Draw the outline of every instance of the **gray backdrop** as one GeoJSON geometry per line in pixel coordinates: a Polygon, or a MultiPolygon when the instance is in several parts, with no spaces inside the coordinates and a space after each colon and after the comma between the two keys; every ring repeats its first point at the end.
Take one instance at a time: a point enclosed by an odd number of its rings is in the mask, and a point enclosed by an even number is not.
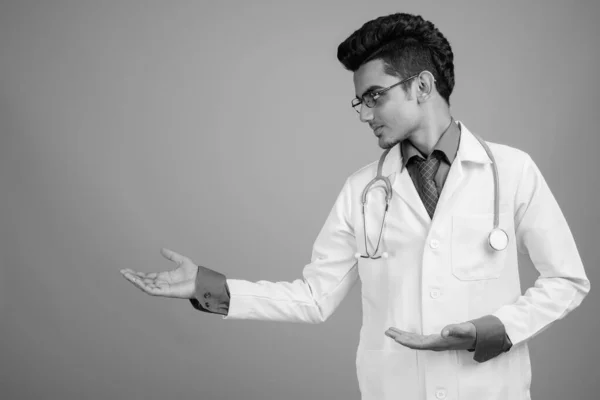
{"type": "MultiPolygon", "coordinates": [[[[514,146],[530,153],[544,174],[571,227],[593,288],[579,309],[531,341],[534,399],[596,399],[600,390],[598,292],[594,285],[598,276],[598,146],[600,1],[526,1],[497,2],[366,1],[222,2],[194,1],[12,1],[0,3],[0,313],[0,385],[2,399],[150,399],[173,398],[222,399],[359,399],[354,362],[361,318],[358,284],[326,324],[311,325],[223,320],[218,316],[199,313],[185,301],[148,297],[120,276],[121,267],[153,272],[174,267],[158,253],[164,245],[232,278],[276,281],[297,279],[310,257],[312,245],[347,176],[379,156],[377,140],[349,106],[354,93],[351,75],[336,60],[337,45],[370,18],[399,11],[417,13],[433,21],[450,40],[455,54],[456,86],[452,99],[454,116],[488,140],[514,146]]],[[[537,275],[528,260],[522,259],[523,289],[529,287],[537,275]]]]}

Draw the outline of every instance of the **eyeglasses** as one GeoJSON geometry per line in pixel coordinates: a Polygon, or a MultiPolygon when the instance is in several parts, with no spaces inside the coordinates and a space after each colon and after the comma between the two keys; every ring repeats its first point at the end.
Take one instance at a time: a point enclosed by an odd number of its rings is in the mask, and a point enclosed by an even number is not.
{"type": "Polygon", "coordinates": [[[419,74],[416,74],[398,82],[388,87],[375,91],[364,94],[361,98],[354,98],[351,103],[352,107],[354,108],[357,113],[360,113],[360,106],[364,103],[367,107],[371,108],[375,107],[377,100],[385,93],[393,88],[406,82],[419,76],[419,74]]]}

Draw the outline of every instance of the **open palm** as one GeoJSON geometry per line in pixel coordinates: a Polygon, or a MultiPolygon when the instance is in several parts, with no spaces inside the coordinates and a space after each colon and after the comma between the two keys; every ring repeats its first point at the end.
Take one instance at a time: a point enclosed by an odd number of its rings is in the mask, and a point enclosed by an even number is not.
{"type": "Polygon", "coordinates": [[[137,287],[148,294],[156,296],[189,299],[193,298],[195,287],[195,283],[198,267],[189,258],[168,249],[162,248],[161,253],[164,257],[176,263],[178,268],[170,271],[148,273],[140,272],[127,268],[120,271],[123,276],[137,287]]]}

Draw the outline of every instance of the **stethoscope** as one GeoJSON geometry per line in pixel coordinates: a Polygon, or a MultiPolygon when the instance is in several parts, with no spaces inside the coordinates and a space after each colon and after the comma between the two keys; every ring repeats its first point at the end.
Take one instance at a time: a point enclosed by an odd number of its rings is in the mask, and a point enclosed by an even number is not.
{"type": "MultiPolygon", "coordinates": [[[[368,258],[373,259],[388,258],[388,252],[383,252],[378,256],[376,255],[379,249],[383,232],[386,217],[392,195],[392,191],[391,184],[388,178],[382,175],[382,169],[385,158],[391,149],[387,149],[382,154],[379,160],[376,177],[367,184],[363,190],[361,199],[365,246],[366,256],[359,253],[354,254],[356,258],[368,258]],[[367,196],[368,192],[373,185],[379,181],[383,181],[385,193],[385,208],[377,245],[373,254],[369,253],[367,245],[367,233],[365,212],[365,208],[367,201],[367,196]]],[[[497,251],[506,250],[509,239],[507,234],[503,229],[499,228],[499,188],[498,169],[493,154],[484,140],[477,135],[473,134],[485,150],[487,154],[492,161],[492,166],[494,182],[494,226],[488,237],[488,242],[491,248],[497,251]]]]}

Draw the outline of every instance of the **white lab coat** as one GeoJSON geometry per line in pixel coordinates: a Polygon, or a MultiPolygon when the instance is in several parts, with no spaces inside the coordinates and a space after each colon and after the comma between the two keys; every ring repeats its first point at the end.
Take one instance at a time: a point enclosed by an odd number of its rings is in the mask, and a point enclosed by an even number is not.
{"type": "MultiPolygon", "coordinates": [[[[531,369],[527,341],[576,308],[591,288],[567,222],[539,170],[527,153],[505,145],[488,143],[497,163],[500,182],[500,225],[509,235],[509,248],[500,252],[491,251],[486,241],[493,226],[494,192],[491,161],[477,139],[459,122],[461,138],[457,155],[451,167],[432,221],[429,217],[406,168],[401,173],[401,154],[399,144],[388,153],[382,172],[392,181],[393,192],[380,249],[389,253],[389,259],[355,259],[356,251],[365,254],[360,199],[364,186],[376,175],[377,161],[349,176],[314,244],[311,261],[303,270],[303,278],[290,282],[246,281],[227,278],[231,296],[228,315],[222,318],[318,323],[325,321],[335,310],[360,277],[362,285],[362,325],[356,357],[357,376],[363,400],[433,399],[464,400],[530,400],[531,369]],[[511,350],[483,363],[474,362],[473,354],[465,350],[439,352],[407,349],[383,334],[390,327],[423,334],[439,334],[444,326],[477,318],[490,313],[501,320],[513,345],[511,350]],[[528,254],[540,275],[534,286],[521,294],[517,251],[528,254]]],[[[368,195],[367,226],[369,249],[375,249],[383,210],[383,191],[375,188],[368,195]]]]}

